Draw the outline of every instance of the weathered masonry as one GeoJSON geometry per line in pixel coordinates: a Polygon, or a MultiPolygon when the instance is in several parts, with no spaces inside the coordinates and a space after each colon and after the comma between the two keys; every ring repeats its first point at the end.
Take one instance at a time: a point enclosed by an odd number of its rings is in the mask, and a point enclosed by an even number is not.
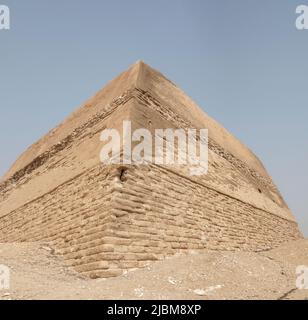
{"type": "Polygon", "coordinates": [[[209,249],[220,250],[247,250],[254,251],[265,250],[302,237],[295,220],[286,204],[262,164],[254,154],[226,130],[202,111],[191,99],[165,77],[142,62],[138,62],[128,70],[113,80],[56,128],[51,131],[22,154],[1,181],[0,188],[0,242],[48,241],[56,248],[56,252],[63,255],[69,266],[90,277],[106,277],[120,275],[124,270],[143,266],[149,262],[181,251],[209,249]],[[101,148],[100,133],[105,128],[121,128],[123,120],[130,120],[135,128],[205,128],[209,129],[209,173],[201,176],[190,176],[185,169],[168,167],[153,164],[147,165],[107,166],[100,163],[99,154],[101,148]]]}

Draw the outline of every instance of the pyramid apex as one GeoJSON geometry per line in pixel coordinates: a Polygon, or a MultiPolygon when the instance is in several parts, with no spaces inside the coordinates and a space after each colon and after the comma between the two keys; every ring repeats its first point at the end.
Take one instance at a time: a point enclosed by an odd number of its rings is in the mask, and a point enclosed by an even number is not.
{"type": "Polygon", "coordinates": [[[141,60],[137,60],[131,67],[131,69],[137,69],[139,73],[142,72],[142,71],[144,68],[149,69],[153,69],[150,65],[146,64],[143,60],[139,59],[141,60]]]}
{"type": "Polygon", "coordinates": [[[141,72],[139,71],[146,65],[143,60],[138,60],[129,68],[132,69],[137,69],[137,72],[141,72]]]}
{"type": "Polygon", "coordinates": [[[136,65],[141,64],[145,64],[143,60],[141,59],[140,59],[136,61],[135,64],[136,65]]]}
{"type": "Polygon", "coordinates": [[[147,65],[144,61],[140,59],[141,60],[137,60],[133,65],[132,64],[130,68],[138,68],[146,65],[147,67],[147,65]]]}

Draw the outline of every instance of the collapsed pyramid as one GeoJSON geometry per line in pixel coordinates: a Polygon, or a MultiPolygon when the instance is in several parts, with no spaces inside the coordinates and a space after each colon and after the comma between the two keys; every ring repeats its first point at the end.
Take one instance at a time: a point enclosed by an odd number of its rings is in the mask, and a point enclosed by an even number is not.
{"type": "Polygon", "coordinates": [[[67,264],[83,274],[94,278],[120,275],[124,270],[143,266],[151,261],[179,252],[205,249],[262,251],[302,237],[295,219],[262,164],[254,154],[220,125],[203,112],[197,105],[178,88],[161,74],[142,62],[138,62],[112,81],[58,126],[24,152],[3,178],[0,185],[0,242],[42,241],[51,243],[64,258],[67,264]],[[209,167],[207,175],[191,176],[184,170],[153,164],[141,166],[127,165],[103,165],[98,157],[101,149],[100,133],[107,128],[121,128],[124,120],[130,120],[135,128],[207,128],[209,132],[209,167]]]}

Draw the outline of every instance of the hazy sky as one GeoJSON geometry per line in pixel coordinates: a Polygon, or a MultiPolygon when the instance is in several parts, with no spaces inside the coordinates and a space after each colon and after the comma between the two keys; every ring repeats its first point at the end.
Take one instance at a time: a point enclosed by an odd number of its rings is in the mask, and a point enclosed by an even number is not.
{"type": "Polygon", "coordinates": [[[224,0],[172,0],[131,0],[93,1],[69,0],[63,1],[37,0],[0,0],[0,4],[9,5],[11,12],[11,31],[0,31],[0,145],[1,149],[0,172],[1,176],[24,149],[65,118],[72,111],[109,81],[137,60],[141,59],[162,72],[185,91],[210,115],[220,122],[259,156],[272,176],[295,215],[302,229],[308,237],[308,142],[307,122],[308,118],[308,30],[299,31],[295,28],[296,6],[300,4],[308,4],[308,0],[297,1],[287,0],[224,0]]]}

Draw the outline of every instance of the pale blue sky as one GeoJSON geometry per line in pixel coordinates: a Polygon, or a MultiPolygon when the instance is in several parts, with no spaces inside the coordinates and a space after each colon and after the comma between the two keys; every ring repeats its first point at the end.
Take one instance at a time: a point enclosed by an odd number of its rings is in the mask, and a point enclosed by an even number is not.
{"type": "Polygon", "coordinates": [[[0,31],[0,145],[1,149],[0,174],[4,173],[20,153],[63,119],[109,81],[137,60],[141,59],[161,71],[188,94],[210,115],[221,123],[254,151],[262,160],[297,218],[301,228],[308,237],[308,168],[307,128],[308,108],[308,30],[299,31],[295,28],[296,6],[300,4],[308,4],[308,0],[296,1],[288,0],[214,0],[210,1],[202,0],[133,0],[93,1],[69,0],[64,1],[36,0],[0,0],[11,8],[11,31],[0,31]]]}

